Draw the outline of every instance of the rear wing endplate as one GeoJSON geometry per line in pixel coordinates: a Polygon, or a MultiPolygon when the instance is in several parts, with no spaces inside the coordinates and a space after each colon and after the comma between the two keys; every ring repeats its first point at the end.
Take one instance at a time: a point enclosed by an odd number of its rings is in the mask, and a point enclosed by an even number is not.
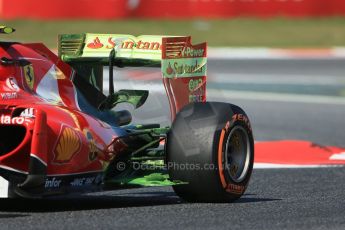
{"type": "Polygon", "coordinates": [[[162,74],[164,85],[169,99],[172,119],[182,107],[191,102],[201,102],[206,101],[206,85],[207,63],[207,43],[203,43],[195,45],[191,45],[191,37],[173,37],[149,35],[135,36],[123,34],[76,34],[72,35],[59,35],[59,55],[62,60],[70,63],[77,62],[85,62],[89,61],[101,63],[106,66],[109,62],[109,55],[111,50],[115,49],[116,53],[115,62],[120,66],[160,66],[162,74]]]}

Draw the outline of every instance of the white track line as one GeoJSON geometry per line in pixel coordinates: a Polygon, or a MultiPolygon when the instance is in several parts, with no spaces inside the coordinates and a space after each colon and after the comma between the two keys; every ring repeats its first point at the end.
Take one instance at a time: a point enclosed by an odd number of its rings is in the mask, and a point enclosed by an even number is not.
{"type": "Polygon", "coordinates": [[[302,165],[286,164],[282,164],[264,163],[254,163],[254,169],[287,169],[292,168],[290,169],[307,168],[329,168],[340,167],[344,167],[345,165],[302,165]]]}
{"type": "Polygon", "coordinates": [[[343,153],[333,154],[330,158],[330,160],[345,160],[345,152],[341,152],[343,153]]]}
{"type": "MultiPolygon", "coordinates": [[[[283,102],[303,103],[316,104],[343,105],[345,105],[345,97],[329,96],[312,95],[292,94],[277,93],[261,92],[245,91],[227,90],[213,89],[207,88],[207,98],[212,100],[217,99],[224,99],[228,100],[237,99],[257,101],[283,102]]],[[[144,83],[145,82],[129,81],[117,81],[115,85],[115,89],[147,89],[152,92],[156,92],[165,93],[163,83],[150,82],[144,83]]]]}
{"type": "Polygon", "coordinates": [[[284,74],[279,75],[275,74],[245,74],[223,73],[215,73],[210,75],[208,81],[213,82],[228,83],[232,83],[237,84],[235,83],[250,84],[260,84],[271,85],[275,84],[284,85],[296,85],[311,86],[315,85],[322,86],[345,86],[345,80],[344,76],[312,76],[284,74]]]}
{"type": "Polygon", "coordinates": [[[228,100],[235,99],[240,99],[258,101],[286,102],[302,103],[321,104],[341,105],[345,105],[345,97],[328,96],[310,95],[299,95],[293,94],[273,93],[259,92],[245,91],[233,91],[214,89],[207,89],[207,94],[208,98],[215,98],[230,99],[228,100]]]}
{"type": "Polygon", "coordinates": [[[345,58],[345,47],[336,47],[328,49],[281,49],[261,47],[254,48],[242,47],[235,48],[233,47],[210,47],[208,50],[208,58],[213,59],[320,59],[345,58]]]}

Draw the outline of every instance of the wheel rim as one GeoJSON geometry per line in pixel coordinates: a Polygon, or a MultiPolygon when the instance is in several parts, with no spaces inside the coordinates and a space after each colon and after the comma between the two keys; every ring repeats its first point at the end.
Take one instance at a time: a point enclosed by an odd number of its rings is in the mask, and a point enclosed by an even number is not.
{"type": "Polygon", "coordinates": [[[225,153],[225,170],[229,176],[233,181],[238,183],[242,182],[245,178],[249,170],[250,158],[250,144],[248,135],[246,131],[243,127],[239,126],[235,126],[231,131],[227,139],[225,153]]]}

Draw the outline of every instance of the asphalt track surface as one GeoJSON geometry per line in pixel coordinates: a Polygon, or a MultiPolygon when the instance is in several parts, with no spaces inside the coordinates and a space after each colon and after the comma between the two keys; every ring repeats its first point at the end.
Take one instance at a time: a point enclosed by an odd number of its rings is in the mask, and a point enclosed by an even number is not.
{"type": "MultiPolygon", "coordinates": [[[[87,195],[77,198],[31,201],[0,201],[0,229],[135,229],[139,228],[162,229],[329,229],[345,229],[345,171],[343,167],[330,168],[286,169],[255,169],[249,187],[244,196],[235,203],[225,204],[196,203],[192,204],[184,202],[177,197],[170,188],[152,188],[116,191],[87,195]]],[[[210,100],[219,100],[238,104],[246,110],[252,122],[256,141],[286,139],[309,140],[325,145],[345,146],[345,104],[342,96],[345,82],[345,60],[335,59],[325,60],[226,60],[209,62],[210,89],[214,90],[209,96],[210,100]],[[220,87],[217,83],[225,81],[230,84],[228,88],[220,87]],[[250,80],[256,82],[256,87],[251,87],[250,80]],[[316,91],[312,90],[316,85],[320,88],[316,91]],[[245,95],[253,95],[255,98],[249,98],[245,95]],[[275,84],[275,87],[267,87],[271,84],[275,84]]],[[[149,105],[157,105],[148,109],[142,109],[133,117],[139,121],[157,121],[168,122],[169,116],[164,107],[165,102],[160,91],[156,90],[148,101],[149,105]],[[154,118],[152,112],[157,112],[154,118]]],[[[122,84],[135,86],[137,81],[127,82],[120,76],[122,84]]],[[[149,83],[139,83],[154,88],[157,84],[157,79],[149,83]]]]}

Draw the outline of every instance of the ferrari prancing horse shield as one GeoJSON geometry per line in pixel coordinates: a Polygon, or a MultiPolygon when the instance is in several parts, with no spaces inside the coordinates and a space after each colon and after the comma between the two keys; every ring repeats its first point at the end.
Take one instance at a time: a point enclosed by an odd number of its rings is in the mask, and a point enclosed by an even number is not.
{"type": "Polygon", "coordinates": [[[28,65],[27,65],[23,67],[24,75],[26,82],[30,89],[33,89],[34,85],[34,81],[35,77],[34,76],[34,72],[32,64],[28,65]]]}

